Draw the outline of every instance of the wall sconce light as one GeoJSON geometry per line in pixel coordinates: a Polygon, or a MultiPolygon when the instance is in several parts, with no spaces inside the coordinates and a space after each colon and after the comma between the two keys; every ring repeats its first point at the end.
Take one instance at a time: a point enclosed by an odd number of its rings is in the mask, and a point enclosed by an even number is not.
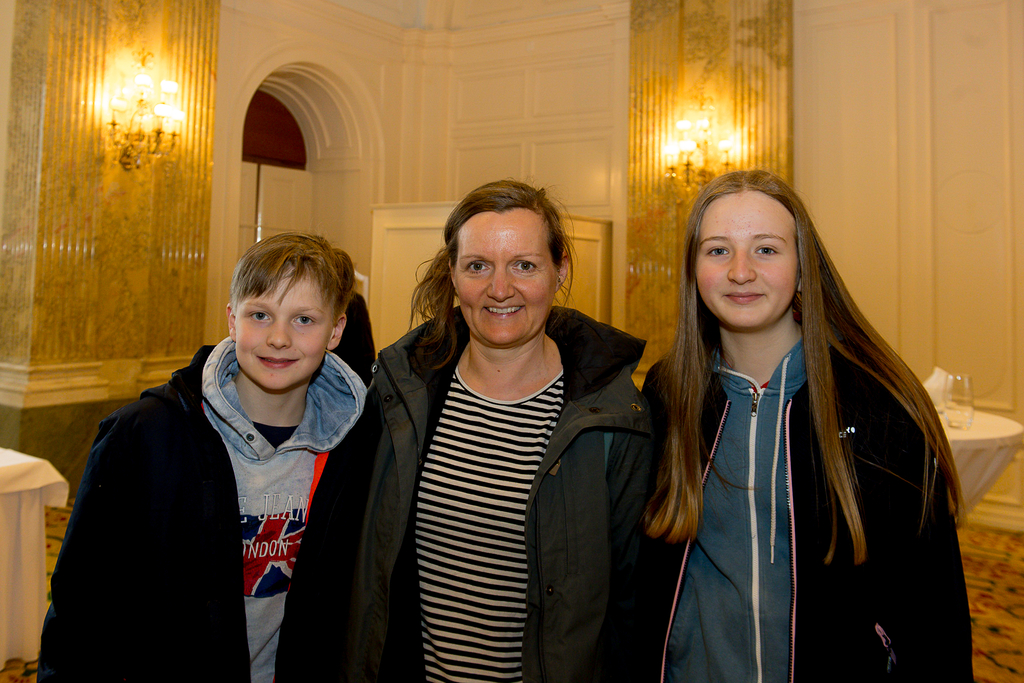
{"type": "Polygon", "coordinates": [[[676,126],[682,135],[682,140],[668,142],[663,148],[663,153],[666,157],[667,165],[666,177],[680,182],[685,190],[698,189],[715,177],[730,170],[729,153],[733,146],[732,137],[722,137],[717,144],[718,158],[713,158],[711,141],[718,136],[718,131],[713,131],[710,120],[705,117],[695,121],[685,120],[677,121],[676,126]]]}
{"type": "Polygon", "coordinates": [[[111,120],[109,124],[109,139],[117,154],[117,161],[126,171],[139,168],[151,157],[168,155],[174,150],[179,134],[177,128],[185,117],[184,112],[167,103],[171,95],[177,94],[178,86],[176,81],[164,80],[160,82],[160,102],[154,103],[154,80],[144,72],[136,75],[132,85],[126,86],[110,100],[111,120]]]}

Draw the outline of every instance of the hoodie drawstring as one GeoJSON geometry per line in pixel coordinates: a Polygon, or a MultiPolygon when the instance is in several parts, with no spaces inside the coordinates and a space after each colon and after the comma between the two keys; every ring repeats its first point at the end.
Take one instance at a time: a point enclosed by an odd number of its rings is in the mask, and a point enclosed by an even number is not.
{"type": "Polygon", "coordinates": [[[790,355],[784,358],[782,366],[780,395],[778,406],[772,473],[771,502],[770,563],[774,565],[774,555],[776,542],[777,522],[776,504],[777,500],[777,472],[781,439],[786,386],[787,371],[790,355]]]}

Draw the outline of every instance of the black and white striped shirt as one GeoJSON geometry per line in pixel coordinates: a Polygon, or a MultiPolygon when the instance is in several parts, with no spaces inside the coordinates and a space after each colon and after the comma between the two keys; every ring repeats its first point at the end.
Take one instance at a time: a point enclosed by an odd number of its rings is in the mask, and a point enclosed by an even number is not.
{"type": "Polygon", "coordinates": [[[562,373],[536,394],[516,401],[499,401],[482,396],[467,388],[456,371],[435,433],[427,453],[419,490],[415,523],[423,639],[427,681],[522,681],[522,637],[526,616],[527,563],[525,540],[526,501],[563,403],[562,373]]]}

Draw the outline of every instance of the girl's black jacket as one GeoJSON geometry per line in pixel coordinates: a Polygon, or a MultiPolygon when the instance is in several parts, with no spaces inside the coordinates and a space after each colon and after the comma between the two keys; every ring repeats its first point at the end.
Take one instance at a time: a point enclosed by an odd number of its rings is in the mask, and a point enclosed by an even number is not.
{"type": "MultiPolygon", "coordinates": [[[[852,557],[852,542],[842,514],[838,513],[839,541],[833,562],[824,564],[832,533],[829,500],[810,410],[808,386],[801,387],[788,408],[785,430],[790,480],[788,521],[793,545],[790,668],[790,681],[972,681],[971,626],[963,571],[955,525],[948,512],[946,483],[939,474],[927,523],[920,531],[922,483],[926,467],[934,468],[933,458],[925,455],[924,436],[899,403],[874,380],[833,351],[832,360],[838,395],[842,397],[839,426],[853,451],[868,549],[868,561],[855,567],[852,557]],[[890,638],[888,649],[876,625],[890,638]]],[[[642,652],[637,666],[641,681],[661,681],[666,639],[674,616],[672,608],[676,588],[681,580],[688,543],[670,544],[646,538],[640,558],[638,612],[642,652]]],[[[660,387],[661,363],[651,369],[643,391],[651,405],[659,454],[665,431],[665,407],[660,387]]],[[[721,419],[729,408],[723,391],[716,391],[703,415],[705,440],[711,453],[721,419]]]]}

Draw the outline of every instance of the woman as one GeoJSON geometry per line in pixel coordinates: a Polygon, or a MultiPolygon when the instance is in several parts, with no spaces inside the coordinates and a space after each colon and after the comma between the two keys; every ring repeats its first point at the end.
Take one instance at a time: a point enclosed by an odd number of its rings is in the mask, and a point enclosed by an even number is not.
{"type": "Polygon", "coordinates": [[[848,293],[798,196],[780,178],[763,171],[736,171],[713,180],[697,196],[687,224],[677,332],[672,350],[651,370],[644,391],[651,403],[662,458],[644,522],[651,541],[640,573],[645,652],[640,661],[645,680],[690,681],[876,680],[891,674],[901,680],[971,680],[970,622],[955,526],[961,507],[958,478],[937,414],[918,380],[862,315],[848,293]]]}
{"type": "Polygon", "coordinates": [[[473,680],[570,682],[625,679],[634,599],[633,569],[652,453],[648,412],[631,379],[645,343],[574,311],[552,307],[557,292],[569,288],[570,245],[558,211],[544,191],[519,182],[500,181],[473,190],[451,213],[444,230],[444,242],[414,294],[414,310],[428,321],[379,354],[364,418],[347,444],[353,454],[376,451],[353,569],[346,573],[356,541],[351,501],[321,492],[341,487],[329,467],[320,485],[290,593],[277,680],[419,681],[473,680]]]}

